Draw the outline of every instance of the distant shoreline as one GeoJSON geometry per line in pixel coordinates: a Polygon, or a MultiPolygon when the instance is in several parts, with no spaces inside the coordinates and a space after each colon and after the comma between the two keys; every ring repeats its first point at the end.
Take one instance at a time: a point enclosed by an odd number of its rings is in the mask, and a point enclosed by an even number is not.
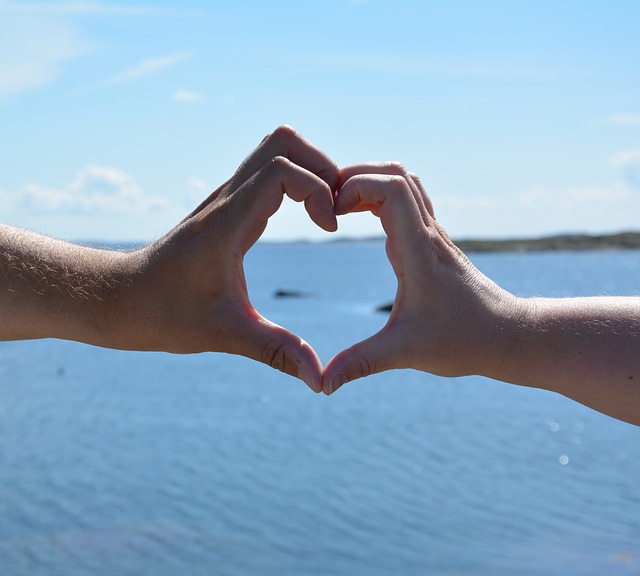
{"type": "Polygon", "coordinates": [[[565,234],[534,238],[489,240],[475,239],[467,239],[453,240],[463,252],[522,252],[545,251],[597,251],[620,250],[635,250],[640,249],[640,232],[623,232],[613,234],[601,235],[579,234],[565,234]]]}
{"type": "MultiPolygon", "coordinates": [[[[640,232],[621,232],[619,233],[595,235],[589,234],[562,234],[531,238],[483,239],[453,239],[454,243],[465,253],[477,252],[482,253],[515,252],[570,251],[600,251],[623,250],[640,250],[640,232]]],[[[339,238],[318,242],[305,240],[279,241],[260,240],[258,244],[273,245],[283,245],[347,243],[357,243],[380,242],[385,240],[384,236],[361,238],[339,238]]],[[[144,242],[112,242],[86,241],[81,243],[89,246],[116,249],[130,250],[144,246],[144,242]]]]}
{"type": "MultiPolygon", "coordinates": [[[[621,250],[640,250],[640,232],[627,232],[607,234],[561,234],[529,238],[482,239],[464,238],[453,238],[453,242],[464,252],[479,252],[483,253],[498,252],[530,252],[553,251],[598,251],[621,250]]],[[[330,240],[327,242],[343,242],[350,243],[384,241],[384,236],[356,239],[342,239],[330,240]]]]}

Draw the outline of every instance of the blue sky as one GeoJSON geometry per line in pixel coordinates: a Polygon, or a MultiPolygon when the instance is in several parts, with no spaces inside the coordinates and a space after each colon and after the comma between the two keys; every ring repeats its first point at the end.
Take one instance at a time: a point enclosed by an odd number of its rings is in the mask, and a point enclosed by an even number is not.
{"type": "MultiPolygon", "coordinates": [[[[438,217],[454,237],[530,236],[561,232],[609,232],[640,228],[640,2],[629,0],[453,1],[449,2],[361,0],[290,1],[36,2],[0,1],[0,221],[69,239],[148,240],[160,236],[230,175],[264,135],[283,123],[291,124],[343,165],[372,160],[398,160],[420,175],[432,196],[438,217]]],[[[268,226],[265,239],[331,238],[313,226],[300,206],[288,201],[268,226]]],[[[379,222],[369,214],[340,218],[338,235],[365,236],[381,233],[379,222]]]]}

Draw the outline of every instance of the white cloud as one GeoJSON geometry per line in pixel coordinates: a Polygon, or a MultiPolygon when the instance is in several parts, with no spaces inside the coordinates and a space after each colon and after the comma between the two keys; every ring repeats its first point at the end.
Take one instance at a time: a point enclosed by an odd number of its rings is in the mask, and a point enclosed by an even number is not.
{"type": "Polygon", "coordinates": [[[5,194],[5,202],[7,199],[10,205],[4,207],[41,213],[85,214],[108,213],[147,213],[167,206],[167,199],[160,197],[146,195],[132,176],[118,169],[94,165],[89,165],[80,171],[68,185],[62,188],[49,188],[36,183],[27,184],[14,195],[5,194]]]}
{"type": "Polygon", "coordinates": [[[183,89],[179,89],[174,92],[173,99],[179,102],[190,103],[198,103],[204,101],[205,97],[201,94],[183,89]]]}
{"type": "Polygon", "coordinates": [[[627,113],[625,114],[616,114],[612,115],[610,119],[613,124],[630,125],[640,125],[640,113],[627,113]]]}
{"type": "Polygon", "coordinates": [[[640,148],[636,148],[618,152],[609,158],[609,163],[614,167],[619,169],[626,185],[631,187],[640,191],[640,148]]]}
{"type": "Polygon", "coordinates": [[[191,56],[191,52],[185,51],[181,51],[169,55],[142,60],[135,66],[127,69],[106,80],[101,86],[109,86],[116,85],[132,81],[155,73],[161,70],[171,67],[188,58],[191,56]]]}
{"type": "Polygon", "coordinates": [[[631,190],[623,182],[617,181],[606,187],[588,186],[577,186],[562,188],[558,188],[546,186],[536,186],[510,194],[502,196],[456,196],[448,195],[434,201],[437,213],[439,207],[447,211],[456,211],[472,212],[476,210],[485,210],[490,211],[507,207],[517,212],[531,211],[532,215],[536,210],[551,211],[558,210],[567,211],[583,205],[593,205],[593,203],[616,204],[628,200],[631,196],[631,190]]]}
{"type": "Polygon", "coordinates": [[[617,152],[609,158],[609,163],[616,168],[626,168],[640,165],[640,148],[636,148],[634,149],[626,150],[617,152]]]}
{"type": "MultiPolygon", "coordinates": [[[[84,1],[72,2],[18,2],[10,0],[0,0],[0,99],[45,86],[54,82],[58,79],[66,61],[88,53],[88,42],[82,39],[77,17],[88,15],[125,17],[130,16],[192,16],[198,12],[187,10],[178,10],[148,6],[109,5],[99,2],[84,1]]],[[[191,55],[184,51],[157,58],[145,60],[109,79],[103,85],[118,84],[145,76],[174,65],[191,55]]]]}
{"type": "Polygon", "coordinates": [[[55,15],[76,15],[151,16],[195,16],[204,14],[202,10],[187,10],[157,7],[153,6],[136,6],[110,5],[99,2],[89,1],[67,2],[18,2],[11,0],[0,0],[0,12],[55,15]]]}
{"type": "Polygon", "coordinates": [[[527,209],[534,207],[556,208],[566,210],[582,205],[607,204],[616,204],[626,201],[630,196],[631,192],[622,182],[615,182],[605,187],[581,187],[577,186],[565,188],[538,187],[516,194],[512,201],[527,209]]]}
{"type": "Polygon", "coordinates": [[[71,27],[62,22],[50,19],[26,17],[19,15],[0,15],[0,98],[17,94],[44,86],[53,82],[59,77],[63,64],[68,60],[78,57],[86,52],[86,47],[71,27]]]}
{"type": "Polygon", "coordinates": [[[458,202],[443,202],[438,198],[433,198],[438,219],[454,238],[528,237],[561,233],[581,233],[588,231],[595,233],[604,233],[628,229],[637,229],[637,215],[640,211],[640,194],[625,182],[618,180],[608,185],[563,187],[539,186],[493,197],[486,202],[478,204],[471,198],[460,198],[458,202]]]}
{"type": "Polygon", "coordinates": [[[640,148],[619,151],[608,159],[610,165],[617,170],[615,175],[608,184],[566,186],[562,187],[542,185],[498,195],[457,196],[453,194],[445,194],[440,198],[433,198],[438,218],[454,237],[501,237],[508,236],[521,237],[570,232],[583,232],[587,230],[596,233],[638,228],[637,216],[640,212],[640,148]]]}

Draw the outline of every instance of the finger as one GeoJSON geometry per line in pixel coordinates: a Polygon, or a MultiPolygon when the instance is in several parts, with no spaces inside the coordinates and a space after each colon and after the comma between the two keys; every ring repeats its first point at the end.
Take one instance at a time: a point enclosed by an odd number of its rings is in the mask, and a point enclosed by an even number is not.
{"type": "Polygon", "coordinates": [[[256,360],[304,381],[310,389],[317,393],[322,392],[322,364],[317,354],[307,342],[280,326],[271,322],[254,311],[251,320],[243,323],[237,327],[234,341],[238,343],[237,348],[234,352],[256,360]]]}
{"type": "Polygon", "coordinates": [[[343,184],[338,195],[335,200],[335,210],[337,214],[345,214],[351,212],[355,207],[374,206],[380,218],[385,232],[390,240],[398,239],[405,243],[414,243],[418,238],[417,230],[424,230],[425,225],[418,205],[407,181],[403,176],[372,174],[359,174],[351,177],[343,184]]]}
{"type": "Polygon", "coordinates": [[[420,179],[416,174],[412,173],[407,173],[410,179],[418,193],[418,194],[422,199],[424,203],[425,207],[431,218],[436,219],[435,213],[432,202],[423,185],[420,179]]]}
{"type": "Polygon", "coordinates": [[[400,367],[399,338],[393,336],[390,330],[385,327],[375,335],[337,354],[325,367],[322,378],[322,391],[329,396],[346,383],[373,374],[400,367]]]}
{"type": "Polygon", "coordinates": [[[277,156],[283,156],[314,174],[326,182],[332,192],[337,190],[338,176],[338,169],[336,165],[327,155],[301,136],[298,132],[288,126],[281,126],[272,133],[265,137],[258,147],[248,156],[234,175],[233,180],[238,184],[247,180],[273,158],[277,156]]]}
{"type": "MultiPolygon", "coordinates": [[[[429,199],[417,176],[410,174],[402,164],[398,162],[375,162],[356,165],[342,169],[339,176],[339,191],[343,183],[353,176],[364,174],[379,174],[396,175],[404,177],[407,181],[422,215],[425,224],[430,225],[433,218],[433,208],[429,199]]],[[[370,206],[362,205],[354,207],[352,211],[357,211],[370,210],[370,206]]]]}
{"type": "Polygon", "coordinates": [[[337,230],[337,222],[333,207],[333,195],[327,184],[317,176],[283,157],[274,157],[256,174],[229,197],[229,204],[236,210],[231,223],[244,230],[250,246],[263,232],[268,220],[280,208],[284,193],[295,201],[304,203],[311,219],[320,227],[328,231],[337,230]]]}
{"type": "Polygon", "coordinates": [[[430,198],[427,194],[422,184],[420,178],[416,175],[410,172],[409,176],[421,195],[424,199],[426,208],[432,218],[433,226],[448,245],[458,251],[459,249],[451,239],[449,235],[436,219],[434,209],[430,198]]]}

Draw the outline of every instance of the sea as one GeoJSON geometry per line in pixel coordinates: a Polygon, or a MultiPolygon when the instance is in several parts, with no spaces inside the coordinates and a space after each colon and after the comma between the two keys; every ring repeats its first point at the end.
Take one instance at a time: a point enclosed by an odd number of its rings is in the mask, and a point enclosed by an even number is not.
{"type": "MultiPolygon", "coordinates": [[[[179,355],[114,351],[63,341],[0,342],[0,576],[210,576],[361,576],[412,575],[599,576],[640,574],[640,427],[617,421],[554,393],[514,386],[480,377],[448,379],[410,370],[392,371],[349,383],[332,396],[315,395],[299,381],[246,358],[221,354],[179,355]]],[[[379,330],[388,318],[376,308],[393,300],[397,284],[381,241],[257,245],[248,253],[245,265],[252,302],[261,313],[309,341],[325,363],[337,352],[379,330]],[[275,298],[277,290],[299,291],[301,298],[275,298]]],[[[640,295],[640,251],[470,254],[476,266],[506,289],[523,296],[640,295]]]]}

